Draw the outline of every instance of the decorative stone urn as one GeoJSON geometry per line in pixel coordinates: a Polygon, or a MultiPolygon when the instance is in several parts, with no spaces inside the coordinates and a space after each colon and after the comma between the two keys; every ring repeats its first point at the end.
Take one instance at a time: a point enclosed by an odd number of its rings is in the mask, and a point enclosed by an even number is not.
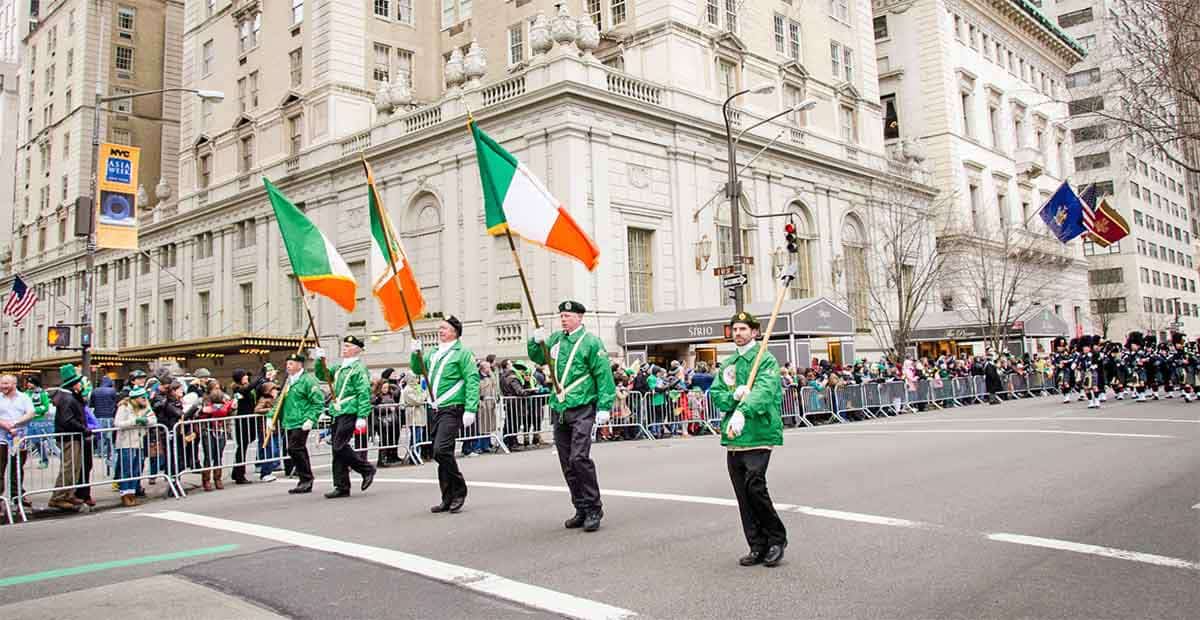
{"type": "Polygon", "coordinates": [[[551,27],[551,33],[555,42],[563,46],[568,46],[576,41],[578,34],[579,23],[570,16],[568,10],[565,5],[561,4],[558,7],[558,12],[551,27]]]}
{"type": "Polygon", "coordinates": [[[385,116],[391,113],[393,106],[389,92],[389,84],[387,80],[383,80],[380,84],[374,96],[374,104],[378,113],[385,116]]]}
{"type": "Polygon", "coordinates": [[[599,28],[595,24],[590,17],[584,17],[578,19],[578,32],[577,45],[582,52],[585,59],[592,59],[594,50],[599,46],[600,38],[599,28]]]}
{"type": "Polygon", "coordinates": [[[463,54],[457,48],[452,51],[450,59],[446,62],[445,69],[445,81],[449,89],[455,89],[461,85],[465,79],[463,54]]]}
{"type": "Polygon", "coordinates": [[[412,104],[412,94],[407,78],[402,75],[397,81],[390,86],[389,93],[389,98],[391,105],[397,108],[402,108],[412,104]]]}
{"type": "Polygon", "coordinates": [[[486,55],[484,50],[478,46],[477,42],[473,41],[465,58],[465,64],[464,73],[467,80],[467,88],[477,88],[479,85],[479,80],[486,74],[486,55]]]}
{"type": "Polygon", "coordinates": [[[173,192],[171,187],[164,178],[160,178],[155,188],[155,194],[160,204],[166,202],[171,196],[173,192]]]}
{"type": "Polygon", "coordinates": [[[531,48],[535,56],[542,56],[553,47],[554,42],[550,35],[550,31],[549,22],[545,14],[539,12],[530,28],[530,42],[531,48]]]}

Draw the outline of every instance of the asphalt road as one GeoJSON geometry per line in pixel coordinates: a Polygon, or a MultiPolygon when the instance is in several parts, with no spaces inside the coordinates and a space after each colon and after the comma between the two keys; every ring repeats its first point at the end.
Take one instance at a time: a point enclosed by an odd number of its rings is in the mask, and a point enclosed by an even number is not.
{"type": "Polygon", "coordinates": [[[102,618],[547,618],[551,617],[738,618],[1196,618],[1200,607],[1200,404],[1112,402],[1098,412],[1048,398],[788,432],[771,463],[769,485],[789,531],[788,559],[777,569],[736,565],[745,549],[720,448],[712,437],[600,444],[594,448],[607,515],[598,534],[564,530],[561,524],[572,512],[552,449],[460,460],[471,489],[463,514],[434,516],[427,510],[437,499],[435,465],[382,470],[374,488],[345,500],[327,501],[319,493],[288,496],[289,481],[236,487],[143,506],[0,528],[5,560],[0,566],[0,618],[35,618],[74,612],[102,618]]]}

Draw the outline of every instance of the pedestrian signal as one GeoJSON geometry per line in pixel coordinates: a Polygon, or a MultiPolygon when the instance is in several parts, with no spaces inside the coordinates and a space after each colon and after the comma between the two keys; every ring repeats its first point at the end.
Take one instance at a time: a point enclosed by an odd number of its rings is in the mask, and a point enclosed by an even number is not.
{"type": "Polygon", "coordinates": [[[798,253],[799,249],[798,242],[798,238],[796,234],[796,228],[794,224],[790,222],[785,225],[785,238],[787,250],[790,253],[798,253]]]}
{"type": "Polygon", "coordinates": [[[57,349],[69,348],[71,344],[71,329],[69,326],[57,325],[48,328],[47,333],[47,345],[52,348],[57,349]]]}

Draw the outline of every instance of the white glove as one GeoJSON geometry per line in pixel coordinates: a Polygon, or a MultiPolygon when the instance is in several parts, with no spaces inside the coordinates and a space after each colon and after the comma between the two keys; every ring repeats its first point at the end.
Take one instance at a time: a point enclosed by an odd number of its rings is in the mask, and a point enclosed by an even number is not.
{"type": "Polygon", "coordinates": [[[355,423],[355,427],[357,431],[363,431],[367,426],[367,420],[364,418],[358,418],[355,423]]]}
{"type": "Polygon", "coordinates": [[[733,396],[734,400],[740,401],[745,398],[748,394],[750,390],[749,386],[743,385],[739,385],[735,390],[733,396]]]}
{"type": "Polygon", "coordinates": [[[273,420],[268,420],[266,424],[266,435],[273,435],[275,431],[275,425],[273,420]]]}
{"type": "Polygon", "coordinates": [[[322,413],[318,418],[318,422],[322,424],[328,424],[332,422],[332,418],[327,414],[322,413]]]}
{"type": "Polygon", "coordinates": [[[608,424],[610,417],[610,411],[597,411],[596,416],[596,425],[602,426],[608,424]]]}
{"type": "Polygon", "coordinates": [[[745,422],[744,415],[739,411],[735,411],[732,415],[728,423],[726,430],[727,434],[731,439],[741,435],[745,422]]]}
{"type": "Polygon", "coordinates": [[[314,426],[314,422],[310,419],[306,419],[302,425],[302,430],[306,432],[311,431],[314,426]]]}
{"type": "Polygon", "coordinates": [[[473,412],[466,412],[463,416],[463,424],[464,428],[469,427],[475,423],[476,419],[476,414],[473,412]]]}
{"type": "Polygon", "coordinates": [[[410,345],[410,351],[413,353],[422,353],[422,346],[420,340],[413,340],[410,345]]]}
{"type": "Polygon", "coordinates": [[[310,355],[315,359],[322,359],[326,357],[326,353],[324,349],[320,347],[315,347],[310,350],[310,355]]]}
{"type": "Polygon", "coordinates": [[[547,338],[547,334],[545,328],[539,327],[533,331],[532,337],[535,342],[540,344],[545,342],[547,338]]]}

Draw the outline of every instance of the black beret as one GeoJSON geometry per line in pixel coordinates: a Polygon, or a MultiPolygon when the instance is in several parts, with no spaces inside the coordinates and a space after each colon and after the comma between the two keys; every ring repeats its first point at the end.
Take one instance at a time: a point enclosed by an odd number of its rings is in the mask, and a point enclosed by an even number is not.
{"type": "Polygon", "coordinates": [[[306,362],[306,358],[304,354],[300,353],[295,353],[287,356],[287,361],[293,361],[298,362],[302,364],[306,362]]]}
{"type": "Polygon", "coordinates": [[[457,318],[452,315],[447,318],[443,320],[455,329],[457,335],[461,337],[463,330],[462,322],[457,318]]]}
{"type": "Polygon", "coordinates": [[[363,341],[357,337],[353,335],[348,335],[343,339],[343,343],[352,344],[356,346],[361,349],[365,348],[363,341]]]}
{"type": "Polygon", "coordinates": [[[743,323],[753,329],[758,329],[760,326],[758,319],[752,314],[745,312],[739,312],[732,317],[730,321],[730,326],[731,326],[737,323],[743,323]]]}
{"type": "Polygon", "coordinates": [[[568,312],[580,314],[586,313],[586,307],[581,303],[576,301],[568,300],[562,302],[558,307],[558,312],[568,312]]]}

